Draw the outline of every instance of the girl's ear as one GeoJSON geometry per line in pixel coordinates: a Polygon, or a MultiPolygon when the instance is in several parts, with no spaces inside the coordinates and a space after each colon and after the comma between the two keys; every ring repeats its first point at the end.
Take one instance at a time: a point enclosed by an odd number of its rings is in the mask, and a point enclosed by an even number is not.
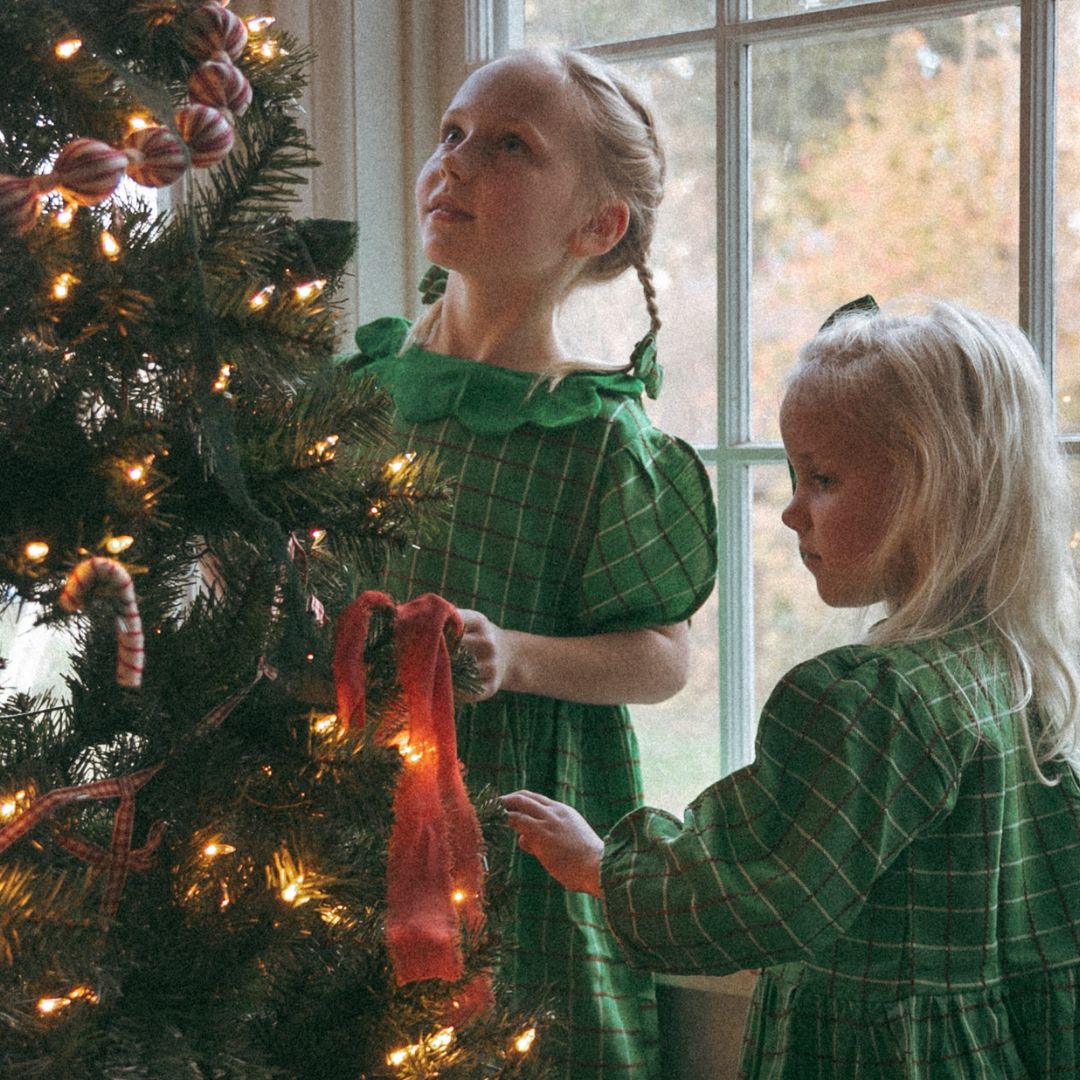
{"type": "Polygon", "coordinates": [[[585,258],[595,257],[603,254],[615,247],[625,234],[629,223],[629,211],[626,202],[618,200],[606,204],[599,208],[585,224],[577,229],[571,237],[569,250],[572,255],[585,258]]]}

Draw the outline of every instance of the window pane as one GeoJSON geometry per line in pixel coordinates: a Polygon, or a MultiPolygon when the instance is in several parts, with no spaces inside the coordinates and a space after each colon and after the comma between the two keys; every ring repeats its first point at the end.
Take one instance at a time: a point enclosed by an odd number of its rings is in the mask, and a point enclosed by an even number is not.
{"type": "Polygon", "coordinates": [[[1070,471],[1073,479],[1074,501],[1074,514],[1073,531],[1071,537],[1070,544],[1077,562],[1078,569],[1080,569],[1080,459],[1074,457],[1070,463],[1070,471]]]}
{"type": "Polygon", "coordinates": [[[657,705],[632,705],[630,712],[639,743],[646,804],[662,808],[679,815],[693,797],[720,778],[720,736],[717,723],[718,619],[716,592],[693,617],[691,631],[691,667],[687,684],[678,695],[657,705]]]}
{"type": "Polygon", "coordinates": [[[1056,389],[1060,431],[1080,434],[1080,1],[1064,0],[1058,6],[1058,52],[1056,68],[1057,92],[1056,143],[1056,284],[1057,356],[1056,389]]]}
{"type": "Polygon", "coordinates": [[[715,5],[711,0],[597,0],[524,0],[525,32],[527,45],[571,45],[582,46],[645,37],[712,26],[715,21],[715,5]]]}
{"type": "Polygon", "coordinates": [[[830,648],[860,640],[868,626],[882,614],[879,607],[864,610],[828,608],[818,597],[813,576],[804,568],[799,557],[796,535],[782,523],[779,516],[791,495],[791,483],[786,465],[763,465],[752,468],[753,501],[754,677],[754,714],[755,722],[768,696],[781,677],[796,664],[830,648]]]}
{"type": "Polygon", "coordinates": [[[948,296],[1015,321],[1018,310],[1018,219],[1019,13],[1012,7],[882,34],[846,34],[821,41],[759,45],[752,50],[752,162],[753,273],[751,299],[753,363],[753,431],[756,438],[777,439],[776,390],[797,348],[836,306],[870,291],[881,300],[916,295],[948,296]]]}
{"type": "MultiPolygon", "coordinates": [[[[665,382],[658,400],[647,402],[650,414],[659,426],[696,444],[716,442],[716,226],[714,61],[710,53],[694,54],[623,65],[628,74],[647,90],[654,107],[660,139],[667,155],[667,182],[650,260],[663,324],[659,339],[659,358],[665,370],[665,382]]],[[[560,323],[563,339],[574,355],[626,364],[635,344],[648,330],[649,322],[642,289],[632,269],[611,284],[577,289],[565,305],[560,323]]]]}

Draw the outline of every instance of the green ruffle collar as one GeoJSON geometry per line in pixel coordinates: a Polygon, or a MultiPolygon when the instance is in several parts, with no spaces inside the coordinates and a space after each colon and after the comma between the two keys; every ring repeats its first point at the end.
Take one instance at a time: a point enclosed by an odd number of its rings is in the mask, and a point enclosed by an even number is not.
{"type": "Polygon", "coordinates": [[[554,388],[536,375],[437,353],[414,346],[397,355],[411,324],[403,318],[389,317],[361,326],[354,335],[360,356],[352,358],[358,369],[373,375],[392,396],[399,414],[410,424],[453,416],[471,431],[480,434],[506,434],[527,423],[546,428],[562,427],[599,416],[607,396],[640,398],[644,388],[642,380],[625,372],[610,373],[576,372],[566,377],[554,388]]]}

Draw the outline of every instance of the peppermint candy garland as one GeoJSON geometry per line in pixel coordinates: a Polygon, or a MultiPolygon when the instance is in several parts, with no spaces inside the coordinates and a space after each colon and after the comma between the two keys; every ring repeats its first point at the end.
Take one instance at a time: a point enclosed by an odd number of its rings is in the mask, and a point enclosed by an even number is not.
{"type": "Polygon", "coordinates": [[[89,596],[101,594],[111,597],[115,613],[118,650],[116,680],[118,684],[130,687],[140,687],[143,668],[144,640],[141,621],[130,574],[120,562],[110,558],[95,556],[78,563],[70,574],[58,600],[61,607],[70,612],[76,612],[83,609],[89,596]]]}
{"type": "Polygon", "coordinates": [[[66,145],[57,156],[51,176],[57,190],[70,200],[84,206],[95,205],[103,201],[111,195],[123,177],[128,165],[128,158],[124,153],[103,142],[88,138],[77,138],[66,145]]]}
{"type": "Polygon", "coordinates": [[[253,97],[249,80],[233,63],[241,56],[248,40],[248,30],[242,19],[214,0],[209,0],[189,16],[182,40],[192,55],[201,60],[188,81],[189,103],[173,116],[177,134],[161,125],[129,133],[121,149],[91,138],[76,138],[62,148],[50,173],[27,177],[0,175],[0,230],[18,235],[27,232],[35,223],[44,194],[55,190],[80,206],[93,206],[112,196],[125,174],[142,186],[163,187],[174,183],[190,164],[197,168],[207,168],[224,159],[234,144],[233,121],[247,110],[253,97]]]}
{"type": "Polygon", "coordinates": [[[237,117],[245,112],[252,100],[252,91],[250,83],[244,74],[228,59],[214,59],[205,61],[198,66],[189,79],[188,87],[189,97],[192,102],[213,107],[237,117]]]}
{"type": "Polygon", "coordinates": [[[192,164],[197,167],[208,167],[223,159],[231,150],[234,139],[233,129],[225,115],[217,109],[207,105],[196,104],[185,106],[176,112],[175,119],[181,137],[187,145],[190,152],[192,164]]]}
{"type": "Polygon", "coordinates": [[[129,132],[124,141],[124,149],[128,159],[127,175],[140,185],[152,187],[165,187],[176,181],[187,168],[189,156],[180,137],[170,129],[162,126],[153,126],[129,132]]]}

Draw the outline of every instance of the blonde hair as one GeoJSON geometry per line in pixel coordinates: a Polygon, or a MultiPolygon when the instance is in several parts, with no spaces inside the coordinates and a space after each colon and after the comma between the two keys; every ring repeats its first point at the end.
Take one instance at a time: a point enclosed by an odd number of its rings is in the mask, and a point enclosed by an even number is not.
{"type": "MultiPolygon", "coordinates": [[[[644,293],[651,331],[655,335],[661,327],[656,291],[648,262],[659,206],[662,200],[666,165],[652,113],[638,89],[614,67],[580,51],[545,48],[521,51],[517,54],[533,55],[552,63],[579,91],[593,152],[583,166],[583,185],[598,206],[610,200],[624,200],[630,216],[625,234],[608,252],[589,259],[567,286],[568,293],[575,284],[612,280],[633,266],[644,293]]],[[[443,302],[439,297],[412,327],[403,348],[429,340],[437,328],[443,302]]],[[[560,366],[556,378],[574,370],[612,370],[611,365],[572,361],[560,366]]]]}
{"type": "Polygon", "coordinates": [[[1073,503],[1064,454],[1058,444],[1048,383],[1028,339],[1010,323],[951,303],[937,302],[927,314],[851,314],[822,330],[802,350],[788,387],[827,401],[832,414],[873,434],[898,476],[897,500],[873,566],[885,586],[887,617],[869,632],[867,641],[881,643],[927,639],[959,627],[987,623],[1003,648],[1013,689],[1012,707],[1021,712],[1027,746],[1041,778],[1049,783],[1040,765],[1058,758],[1080,772],[1080,589],[1068,544],[1073,503]],[[1031,731],[1030,717],[1038,716],[1038,731],[1031,731]]]}

